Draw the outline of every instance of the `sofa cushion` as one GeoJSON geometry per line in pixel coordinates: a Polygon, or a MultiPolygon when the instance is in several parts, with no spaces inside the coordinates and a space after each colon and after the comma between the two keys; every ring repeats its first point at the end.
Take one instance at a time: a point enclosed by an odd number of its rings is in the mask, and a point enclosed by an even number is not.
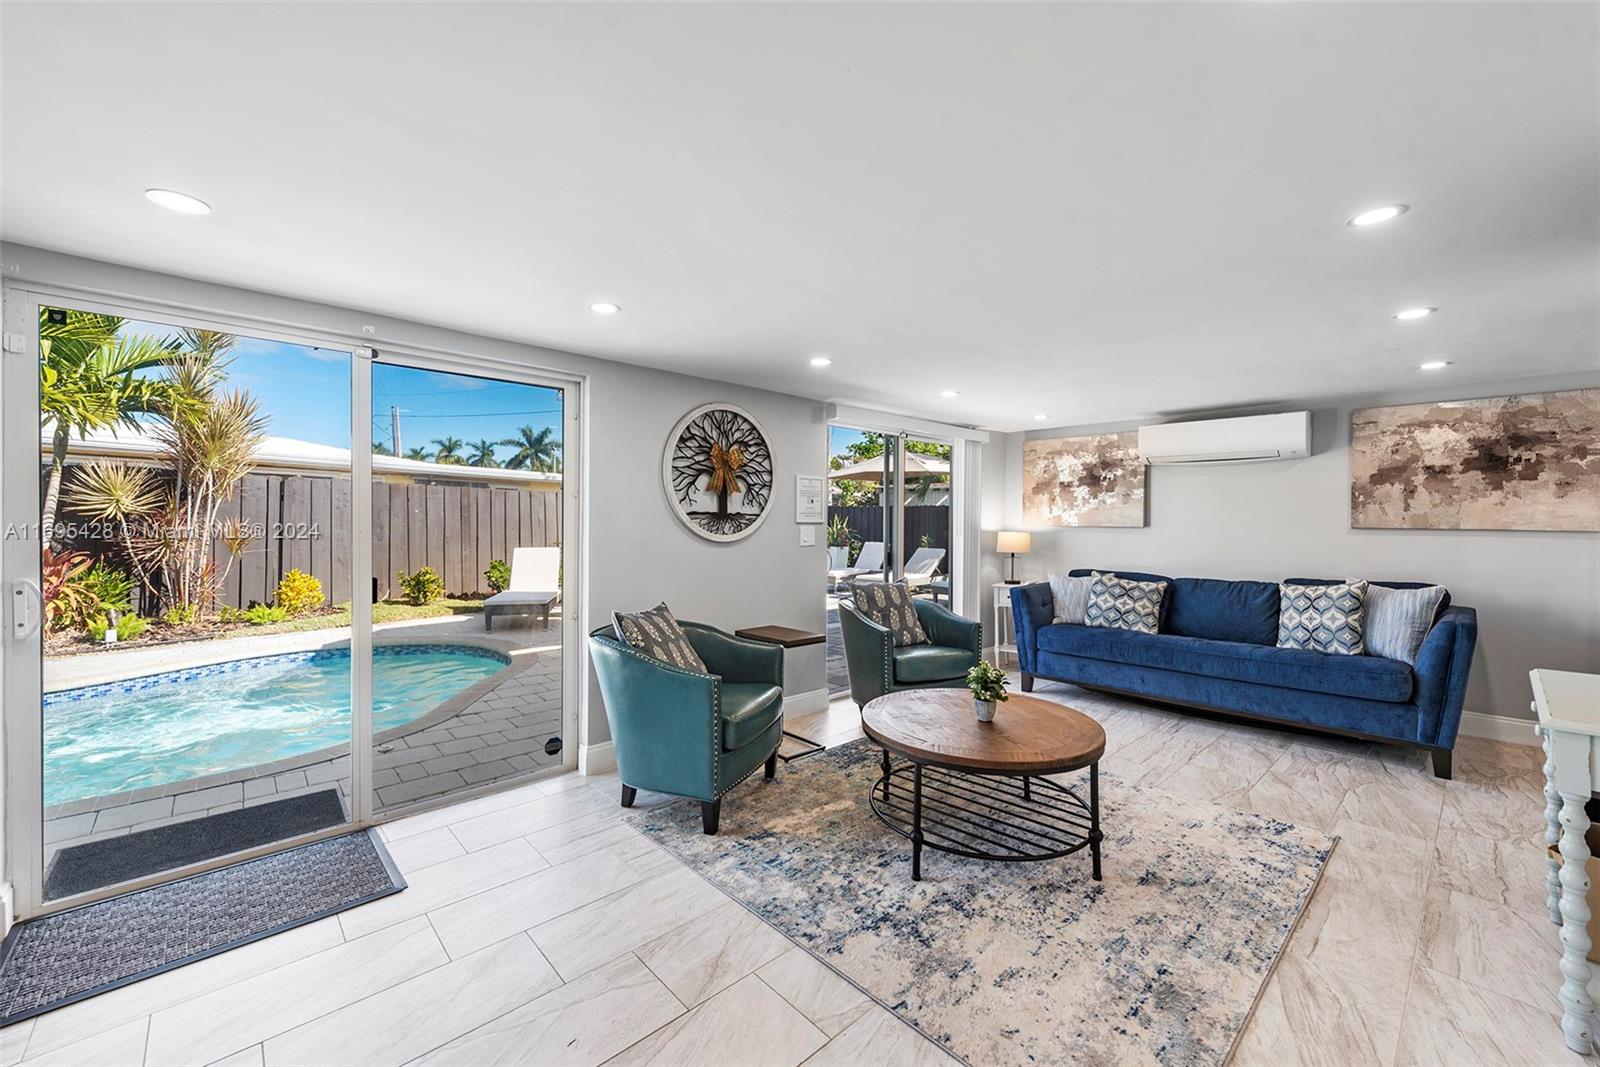
{"type": "Polygon", "coordinates": [[[1398,589],[1369,584],[1367,592],[1364,641],[1366,654],[1400,660],[1415,665],[1417,655],[1437,615],[1439,605],[1447,594],[1443,587],[1429,586],[1413,589],[1398,589]]]}
{"type": "Polygon", "coordinates": [[[648,656],[684,670],[706,673],[706,668],[667,605],[664,601],[652,609],[631,613],[613,612],[614,630],[628,646],[648,656]]]}
{"type": "Polygon", "coordinates": [[[899,684],[916,684],[960,678],[978,661],[977,655],[970,649],[925,644],[897,648],[892,651],[894,679],[899,684]]]}
{"type": "Polygon", "coordinates": [[[1053,610],[1053,621],[1082,624],[1087,608],[1092,577],[1052,574],[1047,577],[1052,592],[1053,610]]]}
{"type": "Polygon", "coordinates": [[[1148,582],[1125,579],[1112,575],[1097,573],[1091,579],[1090,593],[1084,619],[1087,626],[1121,629],[1153,634],[1160,630],[1162,601],[1168,586],[1168,582],[1148,582]]]}
{"type": "Polygon", "coordinates": [[[1306,586],[1283,584],[1280,588],[1280,611],[1277,643],[1279,647],[1314,651],[1333,654],[1359,656],[1364,652],[1364,618],[1367,581],[1352,580],[1343,584],[1306,586]]]}
{"type": "Polygon", "coordinates": [[[890,631],[895,646],[908,646],[928,643],[928,639],[915,610],[913,597],[907,585],[901,582],[880,582],[851,580],[850,587],[854,606],[865,618],[890,631]]]}
{"type": "Polygon", "coordinates": [[[782,692],[781,687],[758,683],[725,683],[721,684],[721,709],[723,720],[723,747],[725,751],[733,751],[753,742],[775,722],[782,718],[782,692]]]}
{"type": "Polygon", "coordinates": [[[1279,616],[1279,587],[1275,582],[1253,581],[1231,581],[1202,578],[1175,578],[1169,591],[1170,604],[1162,631],[1184,636],[1271,646],[1277,643],[1279,616]]]}
{"type": "MultiPolygon", "coordinates": [[[[1431,586],[1434,583],[1401,581],[1368,581],[1369,586],[1376,585],[1391,589],[1404,590],[1419,589],[1431,586]]],[[[1283,584],[1306,585],[1334,585],[1343,583],[1346,579],[1308,578],[1285,578],[1283,584]]],[[[1437,609],[1434,621],[1438,620],[1451,605],[1451,598],[1447,589],[1437,609]]]]}
{"type": "Polygon", "coordinates": [[[1103,628],[1055,624],[1040,628],[1037,639],[1040,651],[1155,668],[1233,681],[1390,702],[1408,701],[1415,684],[1411,668],[1401,661],[1361,656],[1340,656],[1304,650],[1236,642],[1215,641],[1167,634],[1153,635],[1103,628]]]}
{"type": "Polygon", "coordinates": [[[1168,583],[1167,592],[1162,601],[1162,617],[1158,629],[1164,629],[1167,613],[1171,611],[1172,599],[1171,578],[1163,575],[1130,571],[1114,571],[1101,568],[1088,569],[1076,568],[1068,572],[1071,577],[1092,577],[1095,573],[1107,574],[1129,581],[1139,582],[1168,583]]]}

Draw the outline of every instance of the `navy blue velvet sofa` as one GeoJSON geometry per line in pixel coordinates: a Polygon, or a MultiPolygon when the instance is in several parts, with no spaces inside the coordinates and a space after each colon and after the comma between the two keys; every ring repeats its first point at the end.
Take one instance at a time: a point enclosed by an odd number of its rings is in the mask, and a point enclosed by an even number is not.
{"type": "MultiPolygon", "coordinates": [[[[1273,582],[1182,578],[1123,571],[1114,573],[1131,580],[1168,582],[1158,634],[1052,622],[1054,611],[1049,583],[1019,585],[1011,594],[1023,691],[1031,691],[1035,677],[1174,704],[1307,727],[1350,736],[1414,745],[1431,750],[1435,775],[1449,779],[1451,750],[1455,744],[1477,631],[1475,610],[1451,605],[1447,594],[1413,665],[1369,655],[1338,655],[1276,647],[1280,588],[1273,582]]],[[[1322,584],[1331,580],[1292,578],[1295,584],[1322,584]]],[[[1409,589],[1425,583],[1374,583],[1409,589]]],[[[1074,577],[1093,573],[1077,568],[1074,577]]]]}

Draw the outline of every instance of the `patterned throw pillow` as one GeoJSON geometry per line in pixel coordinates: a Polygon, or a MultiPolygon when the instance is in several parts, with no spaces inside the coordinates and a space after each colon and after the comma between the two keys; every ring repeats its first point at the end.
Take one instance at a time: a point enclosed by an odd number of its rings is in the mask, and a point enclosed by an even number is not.
{"type": "Polygon", "coordinates": [[[1364,641],[1366,654],[1400,660],[1415,666],[1416,657],[1430,629],[1446,591],[1441,585],[1399,590],[1371,583],[1367,590],[1364,606],[1364,641]]]}
{"type": "Polygon", "coordinates": [[[1092,579],[1088,576],[1052,575],[1048,576],[1053,602],[1053,623],[1084,624],[1092,579]]]}
{"type": "Polygon", "coordinates": [[[667,605],[663,602],[653,609],[634,613],[613,613],[615,629],[625,643],[637,651],[676,667],[701,673],[709,673],[667,605]]]}
{"type": "Polygon", "coordinates": [[[1277,647],[1303,649],[1333,654],[1360,655],[1363,651],[1364,609],[1369,584],[1364,580],[1351,580],[1337,585],[1280,585],[1280,614],[1277,647]]]}
{"type": "Polygon", "coordinates": [[[1135,581],[1095,571],[1091,577],[1084,623],[1092,627],[1116,628],[1151,634],[1158,634],[1162,603],[1168,583],[1135,581]]]}
{"type": "Polygon", "coordinates": [[[896,647],[930,643],[916,614],[911,593],[904,583],[872,582],[851,581],[851,588],[855,607],[866,618],[889,630],[896,647]]]}

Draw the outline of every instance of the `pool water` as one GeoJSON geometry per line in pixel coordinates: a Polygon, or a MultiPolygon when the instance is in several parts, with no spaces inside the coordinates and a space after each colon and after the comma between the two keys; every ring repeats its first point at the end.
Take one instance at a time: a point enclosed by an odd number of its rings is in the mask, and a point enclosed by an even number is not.
{"type": "MultiPolygon", "coordinates": [[[[351,733],[350,650],[333,649],[253,658],[48,694],[44,702],[44,799],[47,806],[246,768],[348,742],[351,733]]],[[[505,668],[510,658],[489,650],[457,645],[407,645],[375,647],[373,659],[373,733],[411,723],[459,692],[505,668]]]]}

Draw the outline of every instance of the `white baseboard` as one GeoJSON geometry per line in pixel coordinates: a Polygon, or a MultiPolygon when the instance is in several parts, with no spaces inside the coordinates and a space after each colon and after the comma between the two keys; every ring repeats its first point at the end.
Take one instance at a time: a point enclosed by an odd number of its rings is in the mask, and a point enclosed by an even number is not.
{"type": "Polygon", "coordinates": [[[829,706],[829,697],[827,688],[785,695],[783,703],[783,709],[785,717],[812,713],[826,710],[829,706]]]}
{"type": "Polygon", "coordinates": [[[1534,730],[1535,720],[1468,711],[1463,711],[1459,732],[1465,735],[1518,744],[1539,745],[1540,741],[1534,730]]]}
{"type": "Polygon", "coordinates": [[[578,757],[578,773],[585,775],[597,775],[610,773],[616,769],[613,741],[607,741],[590,745],[580,745],[578,757]]]}

